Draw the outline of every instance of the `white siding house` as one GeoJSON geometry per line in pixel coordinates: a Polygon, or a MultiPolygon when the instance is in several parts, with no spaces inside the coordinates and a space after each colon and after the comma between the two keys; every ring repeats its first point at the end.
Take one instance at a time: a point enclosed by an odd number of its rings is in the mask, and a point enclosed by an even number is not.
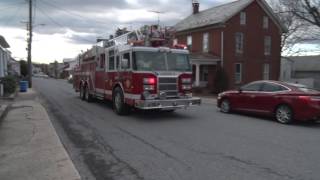
{"type": "MultiPolygon", "coordinates": [[[[6,41],[4,37],[0,35],[0,79],[8,74],[8,63],[11,57],[11,52],[6,49],[10,47],[9,45],[6,41]]],[[[0,96],[2,96],[4,91],[3,88],[3,86],[0,82],[0,96]]]]}
{"type": "Polygon", "coordinates": [[[297,56],[295,57],[288,57],[282,58],[281,69],[281,79],[279,80],[285,81],[294,82],[302,84],[309,86],[313,88],[320,89],[320,56],[297,56]]]}

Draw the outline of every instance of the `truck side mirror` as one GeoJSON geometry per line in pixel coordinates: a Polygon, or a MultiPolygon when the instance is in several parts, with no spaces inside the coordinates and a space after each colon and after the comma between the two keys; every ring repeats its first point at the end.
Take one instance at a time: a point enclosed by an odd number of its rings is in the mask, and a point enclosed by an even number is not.
{"type": "Polygon", "coordinates": [[[129,67],[129,60],[127,59],[122,59],[121,64],[121,68],[124,69],[128,69],[129,67]]]}

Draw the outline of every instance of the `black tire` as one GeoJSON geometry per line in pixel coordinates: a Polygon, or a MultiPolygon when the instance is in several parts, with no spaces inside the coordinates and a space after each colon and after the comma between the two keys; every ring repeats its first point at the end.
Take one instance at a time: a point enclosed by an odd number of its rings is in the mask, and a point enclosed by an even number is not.
{"type": "Polygon", "coordinates": [[[287,105],[280,105],[276,108],[275,113],[275,118],[279,123],[284,124],[291,124],[293,121],[293,110],[287,105]]]}
{"type": "Polygon", "coordinates": [[[80,93],[80,99],[83,100],[85,99],[84,90],[84,86],[82,85],[80,85],[80,90],[79,95],[80,93]]]}
{"type": "Polygon", "coordinates": [[[89,88],[90,87],[86,86],[84,95],[84,99],[88,102],[92,102],[93,101],[93,97],[92,96],[89,92],[89,88]]]}
{"type": "Polygon", "coordinates": [[[223,99],[220,106],[220,111],[224,113],[230,113],[231,111],[231,104],[229,100],[227,99],[223,99]]]}
{"type": "Polygon", "coordinates": [[[163,112],[168,113],[173,113],[177,110],[173,109],[170,109],[172,110],[162,110],[163,112]]]}
{"type": "Polygon", "coordinates": [[[126,105],[124,99],[124,95],[121,89],[122,88],[117,87],[114,89],[113,96],[113,108],[115,112],[119,115],[125,115],[129,114],[130,109],[128,105],[126,105]]]}

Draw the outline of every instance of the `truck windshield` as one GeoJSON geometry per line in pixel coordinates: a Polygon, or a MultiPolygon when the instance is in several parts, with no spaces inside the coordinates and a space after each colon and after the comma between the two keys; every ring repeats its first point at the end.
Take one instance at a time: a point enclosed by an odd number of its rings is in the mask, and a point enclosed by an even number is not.
{"type": "Polygon", "coordinates": [[[185,54],[179,54],[169,53],[168,55],[167,53],[168,70],[171,71],[191,71],[191,67],[190,65],[188,56],[185,54]]]}
{"type": "Polygon", "coordinates": [[[134,62],[133,64],[133,68],[134,70],[145,71],[165,71],[166,69],[165,57],[165,53],[153,52],[134,52],[133,55],[134,62]]]}
{"type": "Polygon", "coordinates": [[[134,70],[145,71],[190,71],[191,69],[188,56],[187,54],[176,54],[172,53],[156,52],[143,52],[139,51],[133,53],[133,68],[134,70]]]}

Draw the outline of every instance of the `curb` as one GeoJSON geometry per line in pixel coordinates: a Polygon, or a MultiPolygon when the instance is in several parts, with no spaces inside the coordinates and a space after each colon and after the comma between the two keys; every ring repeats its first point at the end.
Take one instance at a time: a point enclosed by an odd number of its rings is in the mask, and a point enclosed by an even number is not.
{"type": "Polygon", "coordinates": [[[8,97],[0,97],[0,100],[9,100],[13,101],[17,96],[19,91],[17,90],[16,89],[15,93],[10,94],[8,97]]]}
{"type": "Polygon", "coordinates": [[[9,106],[7,105],[0,105],[0,124],[8,112],[9,108],[9,106]]]}

